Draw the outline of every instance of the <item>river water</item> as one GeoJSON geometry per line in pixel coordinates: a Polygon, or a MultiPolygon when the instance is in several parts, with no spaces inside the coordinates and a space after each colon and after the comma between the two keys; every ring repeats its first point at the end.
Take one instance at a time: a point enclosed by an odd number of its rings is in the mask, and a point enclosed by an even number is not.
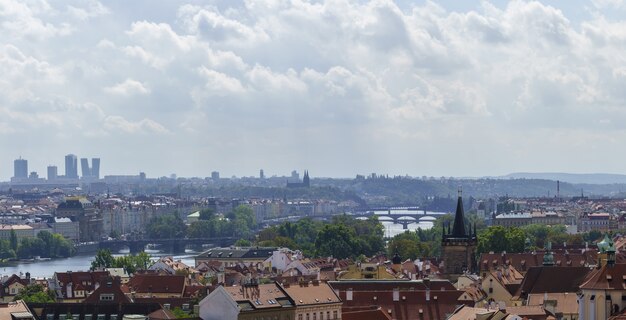
{"type": "MultiPolygon", "coordinates": [[[[19,262],[18,261],[12,262],[5,266],[0,267],[0,276],[9,276],[13,274],[24,274],[30,271],[31,277],[40,278],[50,278],[55,272],[78,271],[88,271],[94,258],[95,254],[89,255],[79,255],[67,258],[59,259],[54,259],[47,261],[19,262]]],[[[194,257],[198,252],[187,250],[185,254],[172,255],[175,260],[180,260],[184,263],[191,266],[195,266],[194,257]]],[[[153,250],[145,250],[151,256],[153,261],[158,259],[162,256],[172,256],[171,254],[163,253],[153,250]]],[[[113,254],[117,256],[123,255],[124,252],[113,254]]]]}

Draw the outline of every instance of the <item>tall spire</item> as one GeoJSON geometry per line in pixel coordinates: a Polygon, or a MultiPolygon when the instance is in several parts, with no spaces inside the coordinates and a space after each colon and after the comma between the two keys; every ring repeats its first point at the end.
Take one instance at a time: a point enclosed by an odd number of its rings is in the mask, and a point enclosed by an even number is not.
{"type": "Polygon", "coordinates": [[[457,205],[454,222],[452,237],[458,238],[467,237],[466,231],[464,223],[464,212],[462,198],[462,191],[459,187],[457,205]]]}

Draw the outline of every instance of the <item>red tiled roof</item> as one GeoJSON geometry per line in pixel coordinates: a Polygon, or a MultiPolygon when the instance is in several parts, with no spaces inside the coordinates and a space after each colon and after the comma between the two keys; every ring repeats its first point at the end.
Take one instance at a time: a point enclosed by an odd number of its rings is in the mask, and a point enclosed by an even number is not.
{"type": "Polygon", "coordinates": [[[369,308],[369,307],[362,310],[358,310],[342,309],[342,320],[363,320],[365,319],[370,320],[392,320],[392,318],[384,311],[379,307],[377,308],[369,308]]]}
{"type": "Polygon", "coordinates": [[[612,266],[607,265],[599,269],[594,269],[580,286],[580,289],[591,289],[614,290],[626,290],[626,264],[621,264],[619,263],[612,266]]]}
{"type": "Polygon", "coordinates": [[[364,280],[360,281],[334,281],[329,283],[334,289],[339,291],[339,295],[343,302],[344,308],[371,306],[377,306],[387,313],[394,319],[422,319],[427,320],[444,319],[446,314],[452,313],[456,308],[459,298],[463,292],[457,290],[449,281],[439,280],[430,280],[428,286],[421,281],[395,280],[382,280],[378,281],[364,280]],[[348,299],[348,290],[352,290],[352,300],[348,299]],[[394,297],[394,292],[397,288],[397,301],[394,297]],[[429,286],[430,290],[426,291],[429,286]]]}
{"type": "Polygon", "coordinates": [[[181,275],[168,275],[146,274],[135,274],[129,281],[128,285],[132,292],[139,293],[166,293],[183,295],[185,286],[185,276],[181,275]]]}

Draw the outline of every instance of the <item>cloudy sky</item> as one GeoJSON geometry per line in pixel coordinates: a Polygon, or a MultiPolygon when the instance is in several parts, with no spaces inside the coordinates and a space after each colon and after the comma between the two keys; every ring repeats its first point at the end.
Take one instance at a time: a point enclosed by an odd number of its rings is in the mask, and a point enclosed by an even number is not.
{"type": "Polygon", "coordinates": [[[323,0],[169,1],[0,0],[0,180],[6,180],[13,174],[13,160],[20,156],[29,160],[29,170],[45,175],[46,165],[58,164],[61,175],[64,154],[102,158],[102,174],[134,174],[144,170],[150,178],[175,173],[181,176],[208,176],[214,169],[226,176],[256,175],[262,167],[268,175],[287,175],[292,169],[309,170],[312,176],[351,177],[358,173],[464,176],[497,175],[520,171],[601,172],[626,173],[626,5],[622,0],[570,1],[452,1],[446,2],[374,0],[370,1],[323,0]]]}

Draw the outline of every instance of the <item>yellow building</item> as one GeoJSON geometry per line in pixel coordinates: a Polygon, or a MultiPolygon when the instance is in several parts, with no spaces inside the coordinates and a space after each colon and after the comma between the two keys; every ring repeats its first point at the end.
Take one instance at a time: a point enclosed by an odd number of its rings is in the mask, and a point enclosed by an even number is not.
{"type": "Polygon", "coordinates": [[[486,298],[483,300],[482,305],[490,304],[510,306],[520,306],[522,301],[516,301],[514,298],[515,293],[519,287],[523,279],[523,275],[515,269],[511,264],[507,266],[500,266],[495,269],[483,273],[482,283],[481,287],[487,294],[486,298]]]}

